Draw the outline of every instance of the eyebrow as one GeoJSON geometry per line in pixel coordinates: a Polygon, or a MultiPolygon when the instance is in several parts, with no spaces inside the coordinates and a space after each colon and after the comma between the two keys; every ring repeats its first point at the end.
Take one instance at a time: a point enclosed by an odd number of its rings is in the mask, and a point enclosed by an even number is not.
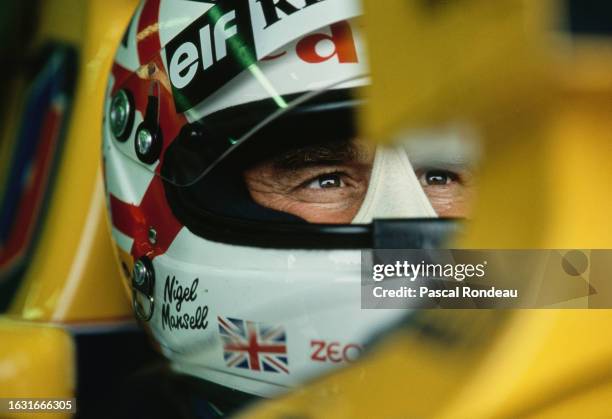
{"type": "Polygon", "coordinates": [[[287,151],[271,160],[276,169],[293,169],[310,166],[314,166],[329,163],[340,163],[354,161],[360,158],[361,153],[359,147],[351,140],[344,140],[328,143],[301,147],[287,151]]]}

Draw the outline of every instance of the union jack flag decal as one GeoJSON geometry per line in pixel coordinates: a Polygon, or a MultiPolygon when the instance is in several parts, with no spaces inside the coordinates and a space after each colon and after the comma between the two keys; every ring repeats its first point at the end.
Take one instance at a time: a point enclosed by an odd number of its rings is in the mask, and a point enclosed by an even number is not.
{"type": "Polygon", "coordinates": [[[218,316],[219,332],[223,341],[224,357],[227,366],[258,371],[265,371],[279,373],[289,373],[285,329],[281,326],[272,326],[261,323],[226,317],[218,316]]]}

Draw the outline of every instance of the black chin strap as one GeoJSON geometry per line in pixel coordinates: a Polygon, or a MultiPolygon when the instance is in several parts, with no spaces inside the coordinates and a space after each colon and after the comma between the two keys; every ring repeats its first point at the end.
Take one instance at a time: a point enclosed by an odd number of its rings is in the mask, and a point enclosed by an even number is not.
{"type": "Polygon", "coordinates": [[[440,248],[446,246],[449,240],[459,231],[460,226],[457,219],[431,218],[422,218],[418,219],[396,219],[374,220],[372,224],[372,248],[377,249],[427,249],[440,248]]]}

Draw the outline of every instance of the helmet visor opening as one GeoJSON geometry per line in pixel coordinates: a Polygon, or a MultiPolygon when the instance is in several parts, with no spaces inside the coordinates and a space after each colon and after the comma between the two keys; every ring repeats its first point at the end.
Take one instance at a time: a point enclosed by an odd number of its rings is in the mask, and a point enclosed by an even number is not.
{"type": "MultiPolygon", "coordinates": [[[[217,157],[224,149],[215,147],[216,141],[222,145],[236,127],[229,124],[223,129],[214,130],[220,137],[201,141],[211,120],[207,119],[186,125],[179,136],[168,149],[161,172],[164,177],[178,180],[173,185],[181,184],[205,167],[211,167],[195,182],[188,186],[175,187],[184,197],[188,196],[202,208],[222,215],[254,220],[299,221],[313,221],[295,211],[287,211],[268,202],[281,194],[287,202],[293,202],[303,206],[332,205],[345,205],[351,199],[355,212],[360,205],[366,190],[371,168],[371,155],[366,144],[357,139],[355,116],[357,108],[361,103],[350,89],[339,89],[325,92],[297,105],[261,128],[222,159],[217,157]]],[[[261,102],[226,111],[238,115],[250,114],[243,119],[257,118],[257,110],[265,111],[269,103],[261,102]]],[[[212,115],[222,121],[228,121],[224,115],[212,115]]]]}

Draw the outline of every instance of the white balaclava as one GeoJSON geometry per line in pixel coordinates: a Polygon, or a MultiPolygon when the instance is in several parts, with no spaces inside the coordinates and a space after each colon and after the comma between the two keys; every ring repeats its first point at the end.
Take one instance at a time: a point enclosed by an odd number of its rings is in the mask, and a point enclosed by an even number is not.
{"type": "Polygon", "coordinates": [[[378,147],[375,154],[369,186],[363,204],[353,220],[352,224],[362,224],[369,223],[375,218],[432,218],[437,216],[418,180],[404,147],[378,147]]]}

